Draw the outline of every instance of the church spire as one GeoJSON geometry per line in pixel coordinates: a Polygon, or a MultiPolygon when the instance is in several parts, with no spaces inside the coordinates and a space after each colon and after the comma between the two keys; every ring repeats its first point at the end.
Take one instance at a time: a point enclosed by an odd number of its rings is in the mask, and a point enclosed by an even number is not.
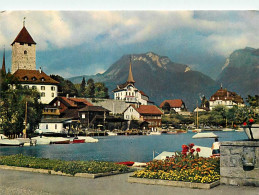
{"type": "Polygon", "coordinates": [[[129,71],[128,80],[127,78],[127,83],[135,83],[134,79],[133,78],[132,70],[131,57],[130,58],[129,71]]]}
{"type": "Polygon", "coordinates": [[[4,47],[3,60],[2,65],[2,69],[1,69],[4,74],[6,74],[5,60],[5,49],[4,47]]]}

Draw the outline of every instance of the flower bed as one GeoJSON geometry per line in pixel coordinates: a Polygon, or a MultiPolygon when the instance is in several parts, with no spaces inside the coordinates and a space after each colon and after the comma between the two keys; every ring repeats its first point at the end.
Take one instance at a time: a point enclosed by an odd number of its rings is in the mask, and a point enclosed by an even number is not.
{"type": "Polygon", "coordinates": [[[196,150],[192,149],[194,145],[189,143],[189,146],[185,145],[182,146],[183,149],[181,154],[179,152],[174,156],[164,160],[157,160],[149,162],[144,170],[134,172],[133,177],[141,178],[156,179],[176,181],[180,181],[202,183],[212,183],[220,179],[220,162],[219,158],[207,158],[199,157],[198,153],[200,150],[198,147],[196,150]]]}
{"type": "Polygon", "coordinates": [[[59,171],[66,174],[73,175],[73,176],[78,173],[85,173],[96,174],[100,173],[119,172],[123,173],[128,172],[130,170],[127,166],[123,165],[116,164],[111,162],[86,161],[71,161],[55,160],[43,158],[40,158],[25,156],[21,154],[17,154],[19,155],[1,156],[0,157],[0,165],[14,166],[19,167],[25,167],[39,169],[54,170],[55,172],[59,172],[59,171]]]}

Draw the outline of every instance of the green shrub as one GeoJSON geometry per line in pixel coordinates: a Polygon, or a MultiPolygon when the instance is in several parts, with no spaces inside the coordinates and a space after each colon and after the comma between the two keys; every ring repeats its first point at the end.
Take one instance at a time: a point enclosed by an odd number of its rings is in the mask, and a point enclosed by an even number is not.
{"type": "Polygon", "coordinates": [[[45,169],[49,170],[60,171],[67,174],[74,175],[77,173],[89,173],[93,174],[100,173],[105,173],[115,171],[124,172],[128,172],[129,168],[125,165],[121,165],[110,162],[88,161],[72,161],[56,160],[43,158],[39,158],[27,156],[25,156],[21,154],[5,156],[0,156],[0,165],[4,165],[21,167],[25,167],[41,169],[45,169]]]}

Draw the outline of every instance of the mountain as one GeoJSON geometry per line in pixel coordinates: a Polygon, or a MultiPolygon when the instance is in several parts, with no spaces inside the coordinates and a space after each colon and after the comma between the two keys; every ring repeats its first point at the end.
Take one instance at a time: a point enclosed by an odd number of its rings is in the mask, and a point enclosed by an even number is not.
{"type": "Polygon", "coordinates": [[[152,52],[143,54],[123,55],[118,61],[111,65],[109,69],[102,74],[98,74],[90,76],[82,76],[69,78],[73,83],[81,83],[83,77],[87,80],[92,77],[97,82],[104,82],[109,89],[110,95],[113,89],[119,84],[125,83],[128,76],[130,55],[132,60],[132,69],[136,87],[140,90],[142,90],[149,96],[151,101],[154,101],[158,106],[164,99],[182,99],[190,109],[194,108],[201,95],[211,96],[216,91],[216,82],[209,77],[197,71],[193,71],[186,65],[172,62],[168,57],[158,55],[152,52]]]}
{"type": "Polygon", "coordinates": [[[244,49],[240,49],[233,52],[226,60],[225,64],[222,69],[222,71],[217,80],[217,84],[222,83],[224,88],[226,88],[231,91],[233,91],[239,94],[244,98],[246,98],[248,94],[249,95],[258,95],[259,93],[259,49],[249,48],[251,47],[247,47],[244,49]]]}

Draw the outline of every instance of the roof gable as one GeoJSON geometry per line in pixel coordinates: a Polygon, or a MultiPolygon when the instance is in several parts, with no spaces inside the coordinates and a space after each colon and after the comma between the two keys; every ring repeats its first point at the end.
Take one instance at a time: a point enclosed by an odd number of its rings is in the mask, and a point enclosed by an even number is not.
{"type": "Polygon", "coordinates": [[[53,79],[42,71],[36,70],[29,70],[23,69],[19,69],[12,75],[17,78],[19,82],[27,83],[31,83],[48,84],[58,84],[59,82],[53,79]]]}
{"type": "Polygon", "coordinates": [[[16,42],[20,43],[35,44],[37,43],[34,41],[29,33],[25,27],[26,26],[24,26],[19,33],[11,45],[12,45],[16,42]]]}
{"type": "Polygon", "coordinates": [[[137,108],[135,109],[141,114],[161,115],[163,114],[157,106],[153,105],[141,105],[137,108]]]}
{"type": "Polygon", "coordinates": [[[177,99],[173,100],[165,100],[161,103],[159,107],[162,108],[166,102],[168,102],[171,108],[180,108],[182,106],[183,102],[181,99],[177,99]]]}

